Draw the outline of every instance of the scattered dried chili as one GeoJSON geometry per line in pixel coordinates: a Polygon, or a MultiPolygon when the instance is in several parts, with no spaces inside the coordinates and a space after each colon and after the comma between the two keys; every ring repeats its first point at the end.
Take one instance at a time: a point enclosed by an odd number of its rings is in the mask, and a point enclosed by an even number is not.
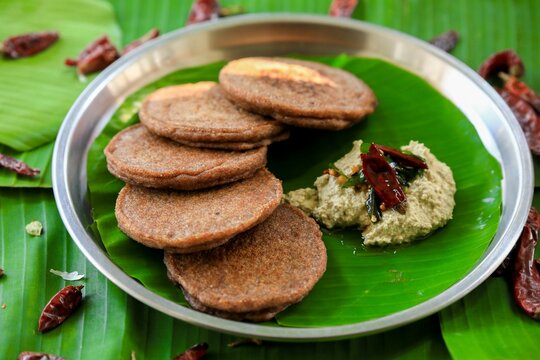
{"type": "Polygon", "coordinates": [[[104,69],[118,59],[119,55],[116,48],[109,40],[107,36],[103,36],[93,42],[85,49],[80,53],[77,59],[65,59],[65,65],[77,67],[77,73],[84,75],[99,71],[104,69]]]}
{"type": "Polygon", "coordinates": [[[122,51],[122,56],[128,53],[134,49],[151,40],[156,38],[160,35],[160,31],[156,28],[152,28],[150,31],[141,37],[135,40],[126,46],[122,51]]]}
{"type": "Polygon", "coordinates": [[[7,58],[14,59],[32,56],[45,50],[55,43],[59,38],[59,32],[36,32],[10,37],[3,42],[0,51],[7,58]]]}
{"type": "Polygon", "coordinates": [[[4,269],[0,267],[0,278],[3,277],[4,273],[4,269]]]}
{"type": "Polygon", "coordinates": [[[340,17],[351,17],[357,5],[358,1],[356,0],[333,0],[330,6],[329,11],[329,16],[340,17]]]}
{"type": "Polygon", "coordinates": [[[506,50],[494,54],[484,61],[479,70],[479,74],[486,80],[496,77],[501,72],[520,78],[524,74],[525,70],[524,65],[520,57],[512,50],[506,50]]]}
{"type": "Polygon", "coordinates": [[[519,80],[514,76],[509,75],[504,73],[498,73],[504,82],[504,89],[513,94],[519,97],[528,103],[534,108],[537,113],[540,113],[540,96],[535,91],[530,88],[523,82],[519,80]]]}
{"type": "Polygon", "coordinates": [[[264,343],[261,339],[253,338],[246,338],[244,339],[240,339],[232,342],[227,345],[228,347],[233,348],[242,346],[247,345],[251,345],[260,346],[264,343]]]}
{"type": "Polygon", "coordinates": [[[498,91],[501,96],[509,106],[520,124],[527,141],[529,147],[532,153],[536,155],[540,155],[540,119],[538,115],[531,105],[518,96],[504,88],[503,88],[498,91]]]}
{"type": "Polygon", "coordinates": [[[40,317],[38,327],[38,331],[43,333],[53,329],[61,324],[71,315],[81,302],[82,298],[81,290],[84,286],[80,285],[78,286],[67,286],[62,289],[52,297],[45,307],[40,317]]]}
{"type": "Polygon", "coordinates": [[[538,233],[539,215],[535,208],[531,208],[529,214],[527,221],[520,236],[514,266],[513,278],[514,286],[514,297],[517,303],[527,315],[536,320],[540,320],[540,272],[535,263],[534,255],[536,246],[538,241],[538,233]]]}
{"type": "Polygon", "coordinates": [[[31,352],[23,352],[19,354],[18,359],[19,360],[64,360],[64,358],[54,355],[45,353],[31,352]]]}
{"type": "Polygon", "coordinates": [[[217,0],[195,0],[192,6],[188,17],[187,24],[188,25],[216,19],[218,19],[220,14],[220,8],[219,4],[217,0]]]}
{"type": "Polygon", "coordinates": [[[498,276],[503,276],[508,274],[513,267],[514,260],[517,247],[515,245],[514,247],[511,251],[505,258],[503,261],[497,268],[492,275],[497,277],[498,276]]]}
{"type": "Polygon", "coordinates": [[[386,208],[393,208],[403,213],[404,209],[403,206],[406,201],[406,196],[398,180],[395,172],[375,144],[372,144],[367,154],[361,154],[362,164],[362,170],[366,179],[373,188],[377,196],[386,208]]]}
{"type": "Polygon", "coordinates": [[[33,177],[37,176],[40,172],[40,170],[36,168],[32,168],[23,162],[12,157],[7,155],[0,154],[0,167],[6,168],[6,169],[17,173],[17,174],[26,176],[33,177]]]}
{"type": "Polygon", "coordinates": [[[433,45],[447,52],[451,52],[457,44],[459,40],[459,35],[455,30],[450,30],[432,38],[429,42],[433,45]]]}
{"type": "Polygon", "coordinates": [[[174,357],[173,360],[196,360],[203,359],[206,354],[208,348],[208,344],[206,343],[201,343],[194,345],[188,349],[183,353],[174,357]]]}

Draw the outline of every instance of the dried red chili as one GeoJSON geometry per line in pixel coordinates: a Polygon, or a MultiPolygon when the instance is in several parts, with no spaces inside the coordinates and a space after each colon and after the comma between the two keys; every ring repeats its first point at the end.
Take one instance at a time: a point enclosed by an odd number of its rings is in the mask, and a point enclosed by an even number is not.
{"type": "Polygon", "coordinates": [[[333,0],[330,6],[329,11],[329,15],[337,17],[351,17],[357,5],[358,1],[356,0],[333,0]]]}
{"type": "Polygon", "coordinates": [[[0,51],[7,58],[15,59],[19,58],[32,56],[45,50],[55,43],[59,38],[59,32],[35,32],[11,37],[5,40],[2,44],[0,51]]]}
{"type": "Polygon", "coordinates": [[[535,91],[530,88],[523,82],[519,80],[514,76],[508,75],[504,73],[500,73],[499,76],[503,79],[504,83],[504,89],[519,97],[523,100],[530,104],[536,111],[536,112],[540,113],[540,97],[535,91]]]}
{"type": "Polygon", "coordinates": [[[136,48],[149,41],[158,37],[160,33],[159,29],[153,27],[150,31],[141,37],[135,40],[129,44],[124,48],[122,52],[122,56],[126,54],[136,48]]]}
{"type": "Polygon", "coordinates": [[[405,166],[409,166],[422,169],[427,169],[428,167],[424,161],[418,157],[413,155],[407,154],[393,148],[384,145],[374,144],[372,145],[384,154],[386,154],[393,158],[392,159],[405,166]]]}
{"type": "Polygon", "coordinates": [[[447,52],[451,52],[457,44],[459,40],[459,35],[455,30],[450,30],[437,36],[433,37],[430,41],[431,44],[447,52]]]}
{"type": "Polygon", "coordinates": [[[513,278],[514,286],[514,297],[517,303],[527,315],[536,320],[540,320],[540,272],[535,264],[535,250],[538,240],[538,229],[539,215],[535,208],[531,208],[529,214],[527,221],[520,236],[514,266],[513,278]]]}
{"type": "Polygon", "coordinates": [[[531,105],[516,95],[512,93],[505,88],[499,90],[499,93],[508,105],[516,117],[525,135],[529,147],[532,153],[536,155],[540,155],[540,118],[531,105]]]}
{"type": "Polygon", "coordinates": [[[40,173],[39,169],[30,167],[25,163],[10,156],[6,155],[0,154],[0,167],[7,168],[5,169],[18,173],[16,174],[32,177],[36,176],[40,173]]]}
{"type": "Polygon", "coordinates": [[[206,343],[201,343],[193,346],[188,349],[183,353],[174,357],[173,360],[196,360],[203,359],[205,356],[208,348],[208,344],[206,343]]]}
{"type": "Polygon", "coordinates": [[[369,149],[367,154],[361,154],[362,164],[362,171],[364,174],[366,179],[373,188],[376,194],[386,208],[394,208],[399,211],[403,211],[402,205],[406,202],[406,196],[398,180],[395,172],[385,158],[382,153],[378,150],[376,145],[372,144],[369,149]]]}
{"type": "Polygon", "coordinates": [[[19,360],[64,360],[64,358],[54,355],[45,353],[31,352],[23,352],[19,354],[18,359],[19,360]]]}
{"type": "Polygon", "coordinates": [[[111,44],[107,36],[103,36],[93,42],[85,49],[80,53],[77,59],[65,59],[65,65],[70,66],[76,66],[78,74],[88,74],[102,70],[118,59],[119,55],[115,46],[111,44]]]}
{"type": "Polygon", "coordinates": [[[45,307],[39,319],[38,330],[43,333],[53,329],[61,324],[71,315],[81,302],[82,298],[81,290],[84,286],[80,285],[78,286],[67,286],[62,289],[52,297],[45,307]]]}
{"type": "Polygon", "coordinates": [[[219,18],[220,11],[220,7],[217,0],[195,0],[191,8],[187,21],[187,25],[198,23],[219,18]]]}
{"type": "Polygon", "coordinates": [[[501,72],[520,78],[525,72],[524,64],[518,55],[513,50],[506,50],[494,54],[484,61],[478,73],[485,79],[496,77],[501,72]]]}
{"type": "Polygon", "coordinates": [[[4,273],[3,267],[2,269],[0,266],[0,278],[3,277],[4,273]]]}
{"type": "Polygon", "coordinates": [[[259,339],[255,338],[246,338],[244,339],[240,339],[232,342],[227,345],[228,347],[233,348],[242,346],[246,345],[250,345],[261,346],[263,343],[263,341],[259,339]]]}

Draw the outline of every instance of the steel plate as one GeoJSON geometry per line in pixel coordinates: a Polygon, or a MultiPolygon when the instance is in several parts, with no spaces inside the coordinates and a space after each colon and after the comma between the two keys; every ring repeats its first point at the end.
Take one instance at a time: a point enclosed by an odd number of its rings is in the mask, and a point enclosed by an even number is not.
{"type": "Polygon", "coordinates": [[[385,330],[414,321],[438,311],[464,296],[486,279],[511,249],[520,233],[526,218],[533,193],[532,161],[523,135],[512,113],[495,91],[471,69],[453,57],[424,42],[402,33],[359,21],[318,16],[282,14],[239,16],[177,30],[141,47],[113,64],[95,79],[80,96],[68,113],[57,137],[53,158],[53,186],[56,202],[65,226],[80,249],[96,268],[123,290],[147,305],[171,316],[202,327],[238,335],[276,340],[299,341],[346,338],[385,330]],[[349,325],[318,328],[300,328],[272,327],[226,320],[198,312],[165,299],[147,289],[126,274],[110,260],[101,243],[89,229],[92,222],[87,196],[86,162],[88,149],[123,99],[141,87],[175,70],[221,60],[257,55],[282,55],[291,53],[321,55],[347,54],[382,58],[422,77],[459,107],[475,127],[488,151],[500,162],[503,173],[503,204],[501,220],[495,237],[487,250],[472,270],[446,291],[418,305],[384,317],[349,325]]]}

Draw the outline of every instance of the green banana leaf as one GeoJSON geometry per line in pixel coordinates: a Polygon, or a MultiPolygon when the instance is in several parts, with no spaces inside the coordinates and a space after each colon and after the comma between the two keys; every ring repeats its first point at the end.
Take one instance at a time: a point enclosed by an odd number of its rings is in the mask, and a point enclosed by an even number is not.
{"type": "Polygon", "coordinates": [[[47,50],[32,57],[13,60],[0,58],[0,127],[0,143],[19,151],[26,151],[54,140],[58,129],[65,115],[76,98],[89,82],[92,77],[83,82],[79,80],[74,69],[64,66],[64,60],[69,57],[75,57],[92,41],[104,34],[108,34],[114,44],[120,41],[120,31],[115,21],[111,5],[101,0],[25,0],[23,1],[0,1],[0,40],[11,36],[36,31],[59,31],[61,39],[47,50]]]}
{"type": "Polygon", "coordinates": [[[69,237],[61,221],[51,191],[39,189],[0,189],[0,265],[6,272],[0,279],[0,358],[14,360],[21,351],[42,351],[59,355],[71,360],[100,358],[105,360],[130,359],[134,355],[137,360],[169,359],[194,344],[205,341],[209,343],[208,359],[282,359],[284,353],[294,358],[327,359],[330,353],[339,358],[372,358],[417,359],[426,358],[449,359],[449,355],[444,345],[436,316],[386,333],[352,340],[322,343],[300,344],[266,343],[262,346],[245,346],[233,349],[226,345],[239,338],[209,331],[183,323],[148,307],[130,297],[100,274],[84,257],[69,237]],[[38,333],[36,329],[40,313],[50,297],[63,287],[72,284],[84,284],[84,299],[79,309],[59,327],[45,334],[38,333]],[[77,271],[86,277],[79,281],[65,281],[48,271],[52,268],[58,270],[77,271]],[[25,231],[25,225],[34,220],[42,221],[44,233],[38,237],[29,236],[25,231]]]}
{"type": "MultiPolygon", "coordinates": [[[[457,185],[456,206],[453,219],[448,226],[429,237],[412,245],[390,248],[367,248],[362,245],[359,232],[355,230],[323,231],[328,253],[328,265],[327,272],[311,293],[299,304],[291,307],[277,316],[277,322],[282,326],[313,327],[348,324],[384,316],[413,306],[438,294],[460,279],[479,259],[494,235],[500,215],[501,197],[501,174],[499,165],[483,147],[473,127],[459,110],[424,81],[416,76],[381,60],[354,58],[343,55],[338,57],[319,57],[310,59],[340,66],[365,80],[377,95],[380,105],[374,114],[357,126],[340,132],[309,131],[295,128],[289,141],[272,145],[269,151],[268,168],[283,180],[284,191],[312,185],[314,180],[327,166],[349,150],[353,140],[361,138],[368,142],[375,142],[397,147],[414,139],[425,143],[438,157],[452,168],[457,185]]],[[[184,304],[180,291],[167,281],[160,251],[150,250],[130,240],[117,229],[114,213],[114,205],[117,194],[123,184],[107,173],[103,148],[118,130],[137,121],[134,104],[140,103],[142,97],[159,86],[198,80],[215,80],[222,62],[193,69],[181,70],[138,92],[128,98],[91,148],[89,155],[89,187],[94,216],[104,244],[112,259],[129,274],[160,295],[184,304]]]]}
{"type": "Polygon", "coordinates": [[[538,357],[540,332],[540,324],[523,314],[514,301],[509,283],[506,278],[491,278],[466,297],[440,313],[441,325],[444,339],[453,358],[458,359],[533,359],[538,357]]]}
{"type": "MultiPolygon", "coordinates": [[[[525,79],[533,88],[540,89],[540,78],[534,70],[540,68],[540,58],[534,45],[540,43],[540,32],[536,31],[540,9],[540,2],[533,0],[500,0],[496,2],[492,0],[410,0],[406,1],[384,0],[360,0],[353,14],[353,18],[400,30],[422,39],[429,40],[434,36],[451,29],[458,31],[461,40],[451,53],[475,69],[491,54],[502,49],[513,48],[525,62],[527,69],[525,79]]],[[[124,44],[138,37],[152,27],[157,27],[166,32],[182,27],[185,23],[192,1],[165,0],[151,3],[144,0],[109,0],[117,12],[118,22],[124,34],[124,44]]],[[[241,6],[246,13],[273,12],[297,12],[327,15],[331,0],[220,0],[221,7],[241,6]]]]}
{"type": "MultiPolygon", "coordinates": [[[[140,36],[151,28],[155,27],[159,28],[162,33],[168,32],[184,26],[191,8],[193,1],[189,0],[180,1],[172,0],[168,0],[156,2],[150,2],[146,0],[109,0],[115,9],[118,15],[118,21],[123,33],[123,43],[126,44],[140,36]]],[[[270,1],[258,0],[221,0],[219,2],[222,8],[233,7],[239,6],[245,13],[264,12],[305,12],[312,13],[327,14],[331,0],[322,0],[317,1],[309,0],[298,0],[294,1],[284,0],[274,0],[270,1]]]]}
{"type": "MultiPolygon", "coordinates": [[[[508,360],[533,358],[538,354],[540,333],[540,324],[526,316],[516,304],[513,296],[510,276],[490,278],[483,284],[463,299],[444,310],[440,314],[441,327],[445,341],[454,359],[491,359],[495,358],[508,360]]],[[[540,190],[536,189],[534,195],[533,206],[540,210],[540,190]]],[[[540,257],[540,247],[536,247],[536,258],[540,257]]]]}
{"type": "Polygon", "coordinates": [[[0,145],[0,154],[8,155],[25,162],[31,167],[40,169],[41,173],[37,176],[32,178],[17,175],[16,173],[0,168],[0,187],[35,187],[48,188],[52,187],[51,172],[52,153],[54,146],[54,141],[25,152],[16,151],[4,145],[0,145]]]}
{"type": "MultiPolygon", "coordinates": [[[[86,331],[68,337],[71,342],[62,344],[63,338],[57,338],[53,348],[38,333],[21,332],[19,337],[4,337],[14,330],[13,326],[22,322],[34,330],[38,315],[11,317],[11,321],[5,321],[8,311],[24,314],[31,311],[27,304],[35,304],[40,294],[33,284],[22,285],[25,279],[32,279],[19,270],[14,278],[11,268],[22,269],[25,262],[48,263],[55,261],[55,253],[48,252],[49,261],[44,259],[44,252],[40,252],[37,257],[14,259],[5,278],[0,279],[0,302],[8,305],[6,309],[0,309],[0,353],[4,358],[13,359],[19,350],[53,350],[63,347],[67,352],[59,352],[70,359],[92,359],[98,356],[104,359],[128,359],[134,350],[138,359],[156,359],[167,358],[196,342],[206,340],[210,343],[209,359],[222,358],[248,359],[259,358],[275,359],[292,358],[310,358],[314,359],[343,358],[392,359],[396,358],[431,359],[449,358],[436,349],[442,348],[438,326],[434,321],[421,321],[398,330],[350,341],[312,344],[271,344],[262,348],[249,346],[236,349],[227,349],[225,345],[229,338],[181,323],[154,311],[130,298],[109,283],[101,283],[91,295],[107,304],[128,304],[109,311],[109,321],[103,321],[104,316],[85,316],[85,323],[94,322],[103,326],[99,330],[108,333],[97,341],[86,331]],[[116,322],[125,322],[127,331],[107,331],[116,322]],[[16,291],[12,298],[7,298],[8,291],[16,291]]],[[[356,18],[400,30],[424,39],[452,28],[460,33],[462,39],[452,54],[476,69],[489,54],[501,49],[513,48],[521,55],[527,67],[526,80],[533,88],[540,89],[540,78],[536,69],[540,68],[540,61],[535,44],[540,43],[540,32],[535,30],[540,19],[540,3],[535,0],[440,0],[436,1],[426,0],[393,1],[389,0],[361,0],[354,14],[356,18]]],[[[125,35],[124,44],[156,25],[167,31],[182,26],[191,0],[166,0],[153,2],[141,0],[112,0],[117,19],[125,35]]],[[[6,190],[0,190],[0,266],[6,263],[6,256],[13,256],[22,252],[14,240],[21,228],[5,230],[12,220],[24,225],[31,219],[19,220],[29,209],[41,208],[54,213],[52,194],[42,201],[37,201],[33,190],[30,196],[13,195],[6,190]]],[[[221,0],[222,5],[241,4],[249,12],[267,11],[271,8],[280,11],[296,11],[325,13],[330,0],[317,1],[307,0],[221,0]]],[[[49,217],[50,224],[44,228],[55,228],[54,236],[67,236],[56,214],[56,219],[49,217]]],[[[68,263],[79,252],[69,240],[54,246],[69,249],[68,263]]],[[[470,359],[474,354],[475,347],[469,347],[468,351],[452,352],[454,358],[470,359]]],[[[22,16],[17,20],[25,32],[33,23],[31,16],[22,16]]],[[[475,322],[465,335],[472,336],[483,326],[475,322]]],[[[506,323],[493,323],[492,331],[507,327],[506,323]]],[[[521,344],[512,342],[506,345],[520,351],[521,344]]],[[[480,310],[497,312],[501,310],[496,306],[480,310]]],[[[30,4],[29,0],[8,2],[12,4],[30,4]]],[[[455,342],[447,342],[451,351],[455,342]]],[[[2,21],[1,33],[7,21],[2,21]]],[[[520,358],[532,358],[530,353],[520,358]]],[[[485,344],[494,347],[495,342],[485,344]]],[[[6,0],[0,5],[9,4],[6,0]]]]}

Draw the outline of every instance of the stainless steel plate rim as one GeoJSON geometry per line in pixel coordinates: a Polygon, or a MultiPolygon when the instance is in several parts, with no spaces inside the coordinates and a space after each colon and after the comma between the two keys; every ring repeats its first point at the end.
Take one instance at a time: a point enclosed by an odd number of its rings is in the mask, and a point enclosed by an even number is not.
{"type": "MultiPolygon", "coordinates": [[[[129,294],[144,303],[168,315],[205,328],[238,335],[272,340],[301,341],[338,339],[369,334],[393,328],[422,318],[440,310],[466,295],[487,278],[510,251],[525,221],[533,193],[532,161],[523,135],[510,110],[494,90],[473,71],[455,58],[411,36],[379,26],[358,21],[311,15],[273,14],[259,14],[239,16],[177,30],[139,48],[113,64],[95,79],[78,98],[67,115],[58,134],[53,155],[53,188],[58,210],[69,233],[79,248],[94,266],[110,280],[129,294]],[[516,164],[517,188],[508,185],[508,176],[503,182],[503,220],[495,238],[475,267],[458,282],[437,296],[408,309],[383,317],[354,324],[319,328],[297,328],[265,326],[222,319],[192,310],[157,295],[126,274],[110,260],[104,250],[91,235],[88,225],[90,221],[86,202],[86,155],[89,147],[105,123],[83,124],[82,117],[87,116],[89,107],[97,105],[101,93],[130,66],[149,54],[154,54],[173,42],[195,35],[213,34],[240,26],[271,27],[287,24],[352,31],[367,36],[377,36],[390,39],[404,46],[413,46],[454,69],[468,80],[488,97],[501,119],[510,139],[508,143],[491,150],[497,158],[509,156],[503,152],[509,149],[517,152],[512,159],[516,164]],[[505,201],[524,205],[510,209],[505,208],[505,201]],[[79,169],[71,169],[75,163],[79,169]]],[[[481,132],[489,131],[482,128],[484,119],[475,121],[481,132]]],[[[109,115],[115,109],[110,105],[107,111],[109,115]]],[[[119,97],[116,101],[116,106],[124,99],[119,97]]],[[[103,112],[100,117],[109,116],[103,112]]]]}

